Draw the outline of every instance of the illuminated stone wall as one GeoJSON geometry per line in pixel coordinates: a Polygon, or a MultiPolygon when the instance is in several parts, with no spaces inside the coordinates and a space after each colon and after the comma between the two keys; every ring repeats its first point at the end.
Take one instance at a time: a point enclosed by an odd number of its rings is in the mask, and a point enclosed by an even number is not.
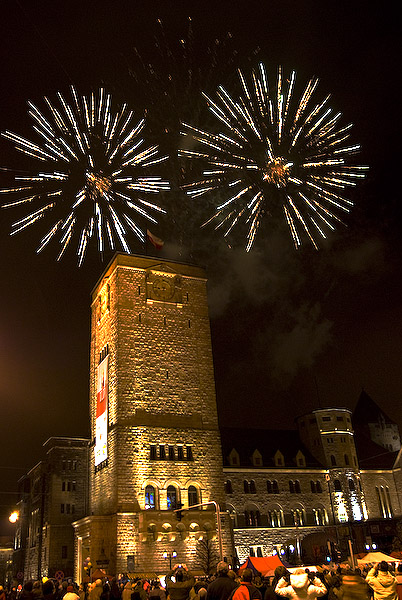
{"type": "MultiPolygon", "coordinates": [[[[95,468],[93,451],[91,454],[90,481],[90,516],[116,515],[116,528],[102,544],[108,548],[111,573],[127,572],[128,564],[134,563],[136,573],[167,567],[161,553],[174,545],[181,562],[195,562],[194,548],[198,537],[215,537],[215,513],[211,512],[206,520],[202,511],[191,519],[186,513],[177,531],[177,521],[168,506],[168,486],[174,486],[177,499],[187,508],[189,501],[189,488],[196,489],[197,502],[224,502],[221,447],[217,416],[205,276],[204,271],[198,267],[168,262],[162,264],[156,259],[117,254],[93,292],[90,367],[90,402],[91,436],[94,444],[96,433],[97,366],[106,354],[109,361],[109,400],[107,461],[95,468]],[[155,509],[145,510],[145,487],[152,486],[155,492],[155,509]],[[161,445],[166,453],[161,455],[161,445]]],[[[231,554],[229,533],[224,533],[224,555],[231,554]]],[[[77,537],[84,537],[78,524],[77,537]]]]}

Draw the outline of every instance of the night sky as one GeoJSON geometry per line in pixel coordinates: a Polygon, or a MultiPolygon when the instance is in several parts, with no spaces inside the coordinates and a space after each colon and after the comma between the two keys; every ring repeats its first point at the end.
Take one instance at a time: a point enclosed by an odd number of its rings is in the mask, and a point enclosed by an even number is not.
{"type": "MultiPolygon", "coordinates": [[[[245,240],[235,236],[230,250],[216,231],[197,227],[209,216],[203,199],[191,204],[177,188],[163,200],[170,214],[151,230],[166,241],[161,256],[200,263],[207,268],[218,407],[221,424],[292,428],[294,416],[324,405],[354,407],[362,388],[401,425],[402,384],[400,361],[402,350],[401,280],[400,127],[400,22],[392,8],[376,3],[339,1],[335,2],[232,2],[130,1],[66,2],[3,0],[0,27],[0,127],[35,139],[27,112],[27,99],[44,108],[43,96],[55,99],[59,90],[67,96],[72,83],[83,95],[104,86],[118,102],[126,101],[140,114],[146,108],[151,137],[169,152],[175,145],[174,125],[180,117],[199,124],[211,122],[201,96],[201,89],[212,93],[219,82],[233,90],[237,66],[250,70],[261,59],[272,74],[280,63],[287,73],[294,68],[302,85],[313,75],[319,76],[321,96],[332,94],[330,105],[344,113],[345,123],[353,122],[353,140],[362,144],[359,163],[371,167],[367,179],[348,195],[356,206],[318,252],[306,245],[296,253],[286,230],[276,222],[265,223],[250,254],[244,251],[245,240]],[[192,17],[192,35],[188,43],[188,17],[192,17]],[[149,63],[159,75],[149,79],[149,63]],[[191,86],[185,83],[191,68],[191,86]]],[[[89,294],[113,253],[99,254],[91,247],[81,269],[72,248],[61,262],[56,262],[57,248],[51,245],[37,256],[36,249],[45,230],[40,222],[10,238],[10,225],[19,213],[11,209],[0,211],[0,249],[2,276],[0,323],[0,398],[1,406],[0,515],[10,514],[17,479],[41,458],[41,445],[49,436],[88,436],[89,294]]],[[[33,172],[38,163],[16,152],[10,142],[0,138],[0,187],[12,185],[13,172],[33,172]]],[[[141,245],[132,240],[132,253],[143,254],[141,245]]],[[[176,158],[172,158],[169,168],[174,171],[176,158]]]]}

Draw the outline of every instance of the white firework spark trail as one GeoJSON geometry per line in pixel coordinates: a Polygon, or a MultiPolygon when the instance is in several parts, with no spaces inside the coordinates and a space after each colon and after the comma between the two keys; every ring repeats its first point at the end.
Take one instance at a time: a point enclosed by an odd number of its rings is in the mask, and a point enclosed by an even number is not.
{"type": "Polygon", "coordinates": [[[133,233],[141,243],[145,243],[145,231],[136,221],[134,215],[153,223],[157,223],[155,215],[167,212],[155,201],[150,201],[149,196],[156,197],[158,193],[170,188],[169,182],[154,174],[154,165],[165,161],[169,157],[160,155],[158,147],[154,145],[148,146],[141,136],[144,132],[145,118],[135,119],[134,114],[125,104],[113,113],[111,95],[101,88],[98,95],[81,96],[71,87],[72,101],[67,102],[60,92],[57,105],[45,97],[49,116],[45,116],[32,102],[28,102],[30,115],[34,122],[33,128],[40,138],[38,143],[9,131],[2,132],[2,136],[14,143],[17,150],[43,163],[43,169],[33,175],[15,177],[15,186],[0,190],[11,199],[1,206],[5,208],[31,204],[36,207],[23,218],[13,223],[11,235],[18,233],[51,213],[58,216],[40,242],[37,253],[44,249],[53,238],[59,238],[60,248],[57,260],[61,259],[72,240],[78,238],[77,252],[79,266],[83,263],[90,239],[96,237],[99,252],[104,252],[106,240],[112,250],[117,244],[129,253],[128,233],[133,233]],[[60,207],[63,211],[64,217],[60,215],[60,207]]]}
{"type": "Polygon", "coordinates": [[[222,198],[213,215],[205,224],[215,222],[215,229],[223,228],[226,237],[242,219],[246,224],[246,251],[251,249],[262,219],[272,216],[280,208],[296,248],[300,247],[304,237],[318,248],[317,238],[326,236],[326,231],[334,229],[334,224],[341,221],[340,214],[349,212],[352,204],[340,191],[353,186],[364,177],[368,167],[348,164],[361,147],[349,141],[351,125],[340,126],[341,113],[334,114],[328,104],[329,96],[318,102],[314,100],[319,79],[311,78],[299,99],[295,99],[296,74],[294,70],[286,80],[280,67],[275,87],[270,89],[265,66],[260,62],[258,69],[252,72],[249,82],[239,69],[240,93],[237,99],[221,86],[217,89],[215,100],[204,94],[209,108],[218,121],[221,132],[203,130],[182,122],[182,136],[191,137],[201,146],[201,150],[179,150],[180,156],[201,161],[205,165],[202,178],[184,186],[187,194],[193,198],[219,191],[222,198]]]}

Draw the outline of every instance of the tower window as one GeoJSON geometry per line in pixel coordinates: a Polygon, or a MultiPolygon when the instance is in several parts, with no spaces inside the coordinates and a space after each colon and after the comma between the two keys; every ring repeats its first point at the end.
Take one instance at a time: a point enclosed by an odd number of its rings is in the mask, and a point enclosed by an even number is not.
{"type": "Polygon", "coordinates": [[[228,494],[232,494],[233,492],[232,484],[231,480],[227,480],[225,484],[225,492],[228,494]]]}
{"type": "Polygon", "coordinates": [[[156,460],[157,456],[157,449],[156,445],[151,445],[150,450],[150,459],[152,460],[156,460]]]}
{"type": "Polygon", "coordinates": [[[179,445],[177,449],[178,456],[178,460],[184,460],[184,453],[183,446],[179,445]]]}
{"type": "Polygon", "coordinates": [[[166,452],[165,447],[164,445],[160,445],[159,448],[159,457],[161,460],[165,460],[166,458],[166,452]]]}
{"type": "Polygon", "coordinates": [[[189,506],[193,506],[199,503],[198,500],[198,492],[196,487],[192,485],[188,487],[188,504],[189,506]]]}
{"type": "Polygon", "coordinates": [[[175,510],[177,507],[177,492],[176,488],[172,485],[169,485],[167,489],[167,509],[170,510],[175,510]]]}
{"type": "Polygon", "coordinates": [[[337,479],[335,479],[333,483],[334,483],[334,491],[337,492],[342,492],[342,487],[340,481],[337,479]]]}
{"type": "Polygon", "coordinates": [[[190,446],[186,446],[186,456],[187,460],[193,460],[193,456],[192,447],[190,446]]]}
{"type": "Polygon", "coordinates": [[[169,445],[168,448],[168,454],[169,460],[175,460],[175,451],[174,446],[169,445]]]}
{"type": "Polygon", "coordinates": [[[155,495],[155,488],[151,485],[147,485],[145,489],[145,509],[147,510],[151,509],[151,510],[156,508],[155,495]]]}

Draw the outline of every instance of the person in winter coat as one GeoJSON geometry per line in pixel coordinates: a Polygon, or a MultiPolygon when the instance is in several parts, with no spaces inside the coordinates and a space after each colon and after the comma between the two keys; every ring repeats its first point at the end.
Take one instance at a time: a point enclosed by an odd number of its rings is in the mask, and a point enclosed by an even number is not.
{"type": "Polygon", "coordinates": [[[390,572],[388,563],[382,560],[378,565],[372,568],[368,573],[365,581],[370,585],[374,592],[374,600],[397,600],[397,578],[390,572]]]}
{"type": "Polygon", "coordinates": [[[132,588],[132,584],[129,580],[125,585],[122,594],[122,600],[131,600],[132,588]]]}
{"type": "Polygon", "coordinates": [[[311,573],[307,574],[303,568],[299,568],[290,574],[290,584],[283,577],[278,583],[275,589],[275,593],[280,596],[286,597],[292,600],[312,600],[318,597],[324,596],[327,592],[326,586],[321,581],[311,573]]]}
{"type": "Polygon", "coordinates": [[[170,600],[188,600],[191,588],[194,586],[195,582],[194,577],[190,574],[186,565],[184,564],[178,564],[174,566],[173,570],[168,573],[166,577],[166,588],[170,598],[170,600]],[[171,579],[174,575],[175,582],[171,579]]]}
{"type": "Polygon", "coordinates": [[[95,584],[95,585],[91,590],[89,594],[89,600],[100,600],[103,591],[103,587],[102,580],[100,579],[96,579],[95,584]]]}
{"type": "Polygon", "coordinates": [[[330,594],[330,600],[370,600],[370,595],[371,589],[365,580],[359,575],[351,570],[347,570],[342,572],[341,584],[337,587],[332,587],[330,594]]]}
{"type": "Polygon", "coordinates": [[[207,600],[227,600],[233,591],[233,590],[237,588],[237,584],[230,578],[228,574],[229,568],[227,563],[223,561],[220,561],[217,566],[217,576],[215,580],[208,585],[207,590],[207,600]]]}
{"type": "Polygon", "coordinates": [[[251,569],[245,568],[242,574],[242,579],[239,586],[234,591],[231,597],[234,600],[262,600],[261,594],[257,587],[252,583],[253,577],[253,573],[251,569]]]}

